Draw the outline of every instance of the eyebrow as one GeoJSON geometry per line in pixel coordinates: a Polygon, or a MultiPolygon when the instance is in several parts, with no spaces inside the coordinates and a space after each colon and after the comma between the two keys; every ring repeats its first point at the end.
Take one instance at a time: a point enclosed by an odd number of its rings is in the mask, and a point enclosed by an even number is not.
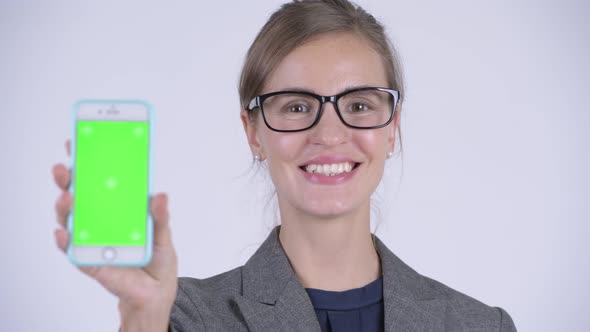
{"type": "MultiPolygon", "coordinates": [[[[292,86],[290,87],[285,88],[278,90],[275,91],[278,92],[284,92],[288,91],[299,92],[309,92],[315,94],[321,95],[315,90],[307,88],[304,88],[296,86],[292,86]]],[[[348,86],[343,90],[337,93],[336,95],[344,93],[353,90],[363,88],[371,87],[370,85],[364,84],[353,84],[348,86]]]]}

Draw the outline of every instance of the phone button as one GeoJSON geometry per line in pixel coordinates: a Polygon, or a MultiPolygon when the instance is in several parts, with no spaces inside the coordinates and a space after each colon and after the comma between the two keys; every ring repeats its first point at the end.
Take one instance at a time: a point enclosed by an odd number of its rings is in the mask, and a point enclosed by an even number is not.
{"type": "Polygon", "coordinates": [[[105,261],[109,261],[109,262],[114,260],[116,256],[116,251],[114,248],[110,247],[107,247],[103,249],[103,258],[105,261]]]}

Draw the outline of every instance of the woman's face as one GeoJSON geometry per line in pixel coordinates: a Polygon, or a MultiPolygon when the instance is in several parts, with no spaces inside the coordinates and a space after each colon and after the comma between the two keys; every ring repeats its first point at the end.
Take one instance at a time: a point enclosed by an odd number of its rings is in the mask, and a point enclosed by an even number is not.
{"type": "MultiPolygon", "coordinates": [[[[336,217],[358,212],[362,209],[368,209],[370,197],[376,188],[382,176],[387,153],[393,151],[399,111],[392,123],[384,128],[365,130],[353,129],[345,126],[337,116],[333,104],[326,102],[320,122],[306,131],[290,133],[275,132],[267,128],[259,114],[253,123],[248,121],[246,111],[241,114],[252,151],[267,161],[271,177],[276,188],[281,213],[305,214],[323,218],[336,217]],[[323,165],[342,164],[346,170],[346,163],[357,166],[351,171],[332,176],[307,172],[308,165],[323,165]]],[[[349,33],[322,35],[295,49],[282,60],[265,83],[262,93],[286,90],[303,90],[326,96],[331,96],[356,87],[388,87],[385,70],[380,57],[365,40],[349,33]]]]}

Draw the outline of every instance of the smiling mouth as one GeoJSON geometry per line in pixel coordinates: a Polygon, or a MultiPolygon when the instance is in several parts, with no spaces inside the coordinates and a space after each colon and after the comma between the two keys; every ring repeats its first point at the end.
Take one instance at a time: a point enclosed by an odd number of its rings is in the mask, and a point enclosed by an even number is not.
{"type": "Polygon", "coordinates": [[[360,163],[348,162],[341,162],[343,163],[321,164],[311,164],[300,166],[300,169],[308,173],[314,173],[323,175],[328,176],[335,176],[344,173],[350,173],[360,165],[360,163]]]}

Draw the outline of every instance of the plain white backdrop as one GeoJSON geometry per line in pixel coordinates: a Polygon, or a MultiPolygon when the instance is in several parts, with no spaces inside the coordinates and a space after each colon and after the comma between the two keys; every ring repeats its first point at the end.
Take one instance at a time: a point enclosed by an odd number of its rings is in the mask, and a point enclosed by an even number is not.
{"type": "MultiPolygon", "coordinates": [[[[404,261],[420,272],[484,302],[508,310],[520,331],[587,331],[590,327],[587,302],[590,291],[590,225],[589,126],[590,48],[589,2],[572,0],[466,1],[358,1],[383,22],[402,57],[408,91],[402,118],[404,151],[403,166],[399,155],[389,162],[383,190],[376,203],[380,211],[378,236],[404,261]]],[[[139,98],[151,101],[156,111],[154,189],[169,192],[174,239],[180,260],[180,275],[204,278],[243,264],[267,235],[273,222],[270,184],[251,167],[251,157],[240,122],[237,81],[245,53],[260,28],[282,0],[153,2],[139,1],[4,1],[0,2],[0,192],[2,272],[0,276],[0,320],[4,331],[116,331],[118,324],[117,300],[100,286],[77,271],[54,245],[54,202],[59,193],[49,172],[55,162],[69,162],[62,144],[70,135],[70,107],[80,98],[139,98]]]]}

